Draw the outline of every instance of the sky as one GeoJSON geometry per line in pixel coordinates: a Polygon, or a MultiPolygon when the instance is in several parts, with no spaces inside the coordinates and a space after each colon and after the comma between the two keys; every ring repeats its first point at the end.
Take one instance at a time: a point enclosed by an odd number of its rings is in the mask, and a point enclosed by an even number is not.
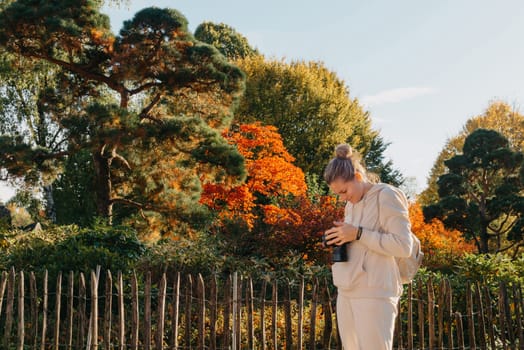
{"type": "MultiPolygon", "coordinates": [[[[106,6],[102,11],[110,16],[113,32],[118,33],[124,20],[131,19],[136,12],[145,7],[175,8],[187,17],[191,32],[203,21],[228,24],[246,37],[251,44],[267,57],[288,60],[321,61],[347,83],[352,98],[357,98],[369,112],[373,126],[390,145],[385,155],[404,176],[414,178],[418,190],[424,189],[432,165],[448,139],[456,135],[469,118],[483,113],[492,101],[503,100],[522,112],[520,105],[524,103],[524,1],[520,0],[368,0],[364,1],[346,0],[275,0],[257,1],[235,0],[150,0],[146,1],[128,0],[127,4],[106,6]]],[[[12,190],[0,185],[0,200],[5,201],[12,194],[12,190]]]]}

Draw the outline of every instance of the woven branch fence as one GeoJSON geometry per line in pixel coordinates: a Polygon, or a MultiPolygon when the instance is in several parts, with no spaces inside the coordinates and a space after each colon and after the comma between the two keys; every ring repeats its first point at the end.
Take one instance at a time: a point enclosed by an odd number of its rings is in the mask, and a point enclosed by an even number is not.
{"type": "MultiPolygon", "coordinates": [[[[12,271],[2,273],[0,281],[0,348],[5,349],[204,349],[341,349],[334,310],[336,297],[334,288],[327,279],[271,280],[255,280],[237,275],[204,277],[200,275],[163,274],[153,280],[151,271],[140,275],[93,271],[87,275],[70,272],[49,280],[47,272],[37,279],[34,272],[12,271]]],[[[521,286],[502,283],[494,290],[483,284],[469,284],[459,293],[453,292],[447,279],[434,285],[431,279],[426,283],[418,281],[408,286],[400,302],[395,334],[395,349],[524,349],[523,320],[524,309],[521,286]]]]}

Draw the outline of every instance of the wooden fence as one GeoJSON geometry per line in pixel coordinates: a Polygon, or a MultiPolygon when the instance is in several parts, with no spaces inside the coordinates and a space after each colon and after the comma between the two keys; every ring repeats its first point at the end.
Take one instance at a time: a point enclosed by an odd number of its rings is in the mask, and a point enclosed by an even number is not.
{"type": "MultiPolygon", "coordinates": [[[[152,278],[151,272],[141,275],[132,274],[124,276],[119,272],[115,279],[110,271],[92,271],[88,277],[81,273],[59,274],[55,280],[49,282],[47,272],[39,279],[32,273],[10,271],[2,273],[0,284],[0,348],[8,349],[243,349],[341,349],[336,324],[334,288],[327,279],[318,279],[293,281],[255,280],[240,277],[236,274],[223,278],[173,274],[152,278]]],[[[502,284],[494,291],[484,285],[474,284],[466,286],[464,293],[451,291],[449,280],[444,280],[436,285],[430,280],[426,283],[418,282],[408,286],[400,303],[395,338],[395,349],[523,349],[523,300],[520,286],[502,284]]]]}

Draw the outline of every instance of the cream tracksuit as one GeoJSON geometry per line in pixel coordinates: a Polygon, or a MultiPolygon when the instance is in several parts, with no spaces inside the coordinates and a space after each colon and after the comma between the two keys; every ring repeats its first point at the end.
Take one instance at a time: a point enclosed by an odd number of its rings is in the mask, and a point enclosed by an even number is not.
{"type": "Polygon", "coordinates": [[[345,222],[363,228],[361,239],[348,244],[348,261],[335,263],[332,267],[333,280],[338,289],[337,306],[337,320],[344,350],[392,350],[394,326],[398,300],[402,292],[402,286],[395,257],[406,257],[410,255],[413,243],[408,212],[408,204],[405,195],[397,188],[384,184],[374,184],[360,201],[354,204],[347,202],[345,214],[345,222]]]}

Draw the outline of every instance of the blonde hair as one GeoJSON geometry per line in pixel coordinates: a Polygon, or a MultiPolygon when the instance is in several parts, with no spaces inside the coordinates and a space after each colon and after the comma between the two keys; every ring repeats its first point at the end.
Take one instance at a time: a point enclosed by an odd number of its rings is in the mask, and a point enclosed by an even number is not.
{"type": "Polygon", "coordinates": [[[352,181],[355,177],[356,173],[360,173],[364,179],[367,179],[365,167],[361,163],[361,157],[359,153],[353,150],[351,146],[347,144],[340,144],[336,147],[335,152],[336,156],[327,165],[324,172],[324,179],[329,184],[339,178],[345,181],[352,181]]]}

